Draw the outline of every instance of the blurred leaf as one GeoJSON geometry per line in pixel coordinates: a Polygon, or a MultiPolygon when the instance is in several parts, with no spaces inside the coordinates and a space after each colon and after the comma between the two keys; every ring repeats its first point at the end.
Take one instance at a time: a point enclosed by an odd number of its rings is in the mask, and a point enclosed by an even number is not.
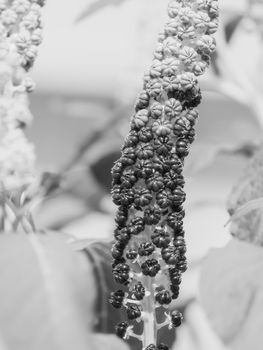
{"type": "Polygon", "coordinates": [[[259,245],[263,245],[263,223],[262,210],[245,210],[251,208],[250,204],[258,203],[253,201],[257,200],[263,197],[263,148],[262,144],[244,170],[242,176],[234,187],[228,199],[227,207],[230,215],[238,214],[232,218],[231,233],[241,239],[259,245]]]}
{"type": "Polygon", "coordinates": [[[214,144],[211,142],[199,142],[194,145],[189,155],[186,160],[184,172],[187,176],[192,176],[210,165],[215,161],[217,157],[223,154],[232,155],[240,155],[246,157],[250,157],[255,152],[256,146],[254,142],[248,143],[246,142],[238,144],[228,144],[230,145],[219,143],[221,144],[214,144]]]}
{"type": "Polygon", "coordinates": [[[100,10],[107,6],[111,6],[113,5],[117,6],[123,3],[126,0],[98,0],[93,3],[89,5],[88,6],[85,10],[83,10],[81,14],[76,18],[76,22],[79,22],[89,17],[100,10]]]}
{"type": "Polygon", "coordinates": [[[263,338],[263,311],[262,307],[263,297],[263,279],[261,278],[263,267],[263,249],[244,242],[233,240],[226,247],[212,250],[205,261],[202,269],[200,282],[201,296],[201,301],[211,322],[213,327],[217,333],[228,346],[233,350],[245,350],[249,349],[258,350],[262,350],[263,338]]]}
{"type": "Polygon", "coordinates": [[[3,341],[10,350],[58,350],[87,349],[90,339],[89,332],[93,323],[93,301],[95,297],[95,291],[91,268],[86,262],[81,255],[75,252],[66,244],[64,239],[54,234],[10,234],[0,236],[0,333],[3,341]]]}
{"type": "Polygon", "coordinates": [[[235,211],[226,225],[229,223],[238,219],[254,210],[258,210],[263,208],[263,197],[256,199],[248,201],[248,202],[236,209],[236,211],[235,211]]]}
{"type": "Polygon", "coordinates": [[[238,14],[231,18],[231,20],[226,23],[225,28],[225,33],[226,41],[229,42],[234,34],[239,24],[243,18],[243,15],[238,14]]]}

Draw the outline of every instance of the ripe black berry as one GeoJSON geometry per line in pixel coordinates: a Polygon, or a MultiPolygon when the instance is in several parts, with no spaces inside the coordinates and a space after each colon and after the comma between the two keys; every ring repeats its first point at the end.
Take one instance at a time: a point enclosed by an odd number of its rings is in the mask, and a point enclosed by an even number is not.
{"type": "Polygon", "coordinates": [[[151,236],[152,241],[156,246],[156,247],[160,248],[164,248],[168,246],[170,242],[170,237],[168,232],[162,227],[159,227],[155,228],[154,232],[151,236]]]}
{"type": "Polygon", "coordinates": [[[134,249],[129,249],[126,253],[126,258],[130,260],[135,260],[137,256],[137,251],[134,249]]]}
{"type": "Polygon", "coordinates": [[[177,299],[179,295],[180,288],[179,285],[171,285],[170,287],[172,294],[172,299],[177,299]]]}
{"type": "Polygon", "coordinates": [[[160,266],[157,260],[155,259],[149,259],[145,261],[141,266],[142,271],[144,275],[152,277],[155,277],[159,271],[160,270],[160,266]]]}
{"type": "Polygon", "coordinates": [[[183,318],[182,314],[178,311],[172,311],[171,314],[171,320],[174,327],[179,327],[181,325],[183,318]]]}
{"type": "Polygon", "coordinates": [[[153,197],[149,190],[140,187],[135,190],[134,203],[135,205],[139,207],[143,207],[149,205],[151,202],[153,198],[153,197]]]}
{"type": "Polygon", "coordinates": [[[156,196],[156,201],[159,206],[161,209],[165,209],[170,206],[171,202],[171,198],[173,198],[170,192],[166,190],[161,190],[163,191],[158,192],[156,196]]]}
{"type": "Polygon", "coordinates": [[[153,225],[158,224],[161,218],[161,212],[159,208],[155,206],[154,207],[150,207],[145,209],[144,214],[144,218],[146,226],[147,225],[153,225]]]}
{"type": "Polygon", "coordinates": [[[153,344],[148,345],[145,349],[146,350],[157,350],[157,347],[153,344]]]}
{"type": "Polygon", "coordinates": [[[117,336],[123,339],[124,337],[125,339],[126,332],[129,325],[127,322],[121,322],[116,325],[115,330],[117,336]]]}
{"type": "Polygon", "coordinates": [[[145,289],[142,284],[141,282],[138,282],[134,287],[132,291],[133,294],[137,300],[142,300],[144,298],[145,294],[145,289]]]}
{"type": "Polygon", "coordinates": [[[179,252],[177,250],[174,246],[169,246],[167,247],[162,249],[161,253],[162,255],[163,260],[168,264],[173,265],[177,263],[178,263],[180,256],[179,252]]]}
{"type": "Polygon", "coordinates": [[[135,216],[131,221],[128,226],[127,229],[130,235],[137,235],[144,231],[145,225],[145,223],[144,218],[135,216]]]}
{"type": "Polygon", "coordinates": [[[121,263],[117,265],[113,268],[113,276],[116,282],[121,284],[126,285],[128,284],[129,277],[129,273],[130,269],[128,265],[124,263],[121,263]]]}
{"type": "Polygon", "coordinates": [[[156,301],[161,305],[167,305],[171,303],[172,299],[170,292],[168,290],[165,290],[158,292],[155,297],[156,301]]]}
{"type": "Polygon", "coordinates": [[[147,256],[151,255],[154,251],[155,249],[155,245],[154,247],[153,243],[149,242],[144,242],[142,243],[141,243],[138,249],[138,252],[140,256],[147,256]]]}
{"type": "Polygon", "coordinates": [[[185,140],[181,139],[179,139],[176,144],[176,152],[179,157],[182,158],[186,157],[189,153],[188,144],[185,140]]]}
{"type": "Polygon", "coordinates": [[[140,307],[136,304],[128,304],[127,307],[126,312],[127,310],[127,315],[130,320],[133,320],[140,317],[141,315],[141,311],[140,307]]]}
{"type": "Polygon", "coordinates": [[[116,291],[111,293],[109,300],[109,301],[113,307],[117,308],[117,309],[121,308],[124,298],[125,294],[122,290],[118,290],[116,291]]]}
{"type": "Polygon", "coordinates": [[[135,152],[133,147],[126,147],[128,148],[124,148],[120,160],[123,166],[124,165],[131,165],[135,163],[136,157],[135,152]]]}

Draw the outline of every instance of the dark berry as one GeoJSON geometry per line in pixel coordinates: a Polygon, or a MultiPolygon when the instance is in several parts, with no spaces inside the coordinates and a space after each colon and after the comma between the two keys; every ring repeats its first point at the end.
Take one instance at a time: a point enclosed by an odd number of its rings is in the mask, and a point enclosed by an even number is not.
{"type": "Polygon", "coordinates": [[[183,254],[186,252],[186,245],[184,237],[180,236],[177,236],[173,241],[174,246],[175,246],[180,253],[183,254]]]}
{"type": "Polygon", "coordinates": [[[112,263],[112,268],[115,268],[117,265],[122,264],[126,262],[126,259],[123,257],[119,258],[115,258],[112,263]]]}
{"type": "Polygon", "coordinates": [[[163,343],[161,343],[157,346],[157,350],[169,350],[169,347],[163,343]]]}
{"type": "Polygon", "coordinates": [[[114,259],[118,259],[122,257],[124,248],[123,249],[122,244],[119,248],[119,242],[118,242],[113,245],[111,250],[112,256],[114,259]]]}
{"type": "Polygon", "coordinates": [[[123,171],[123,165],[120,161],[116,161],[114,165],[111,172],[113,181],[115,182],[113,183],[120,183],[120,179],[123,171]]]}
{"type": "Polygon", "coordinates": [[[182,273],[186,271],[187,269],[187,262],[181,261],[183,262],[179,262],[177,265],[177,267],[182,273]]]}
{"type": "Polygon", "coordinates": [[[158,224],[161,218],[161,212],[159,208],[155,206],[154,207],[150,207],[145,209],[144,214],[144,218],[146,226],[147,225],[153,225],[158,224]]]}
{"type": "Polygon", "coordinates": [[[183,318],[182,314],[178,311],[172,311],[171,314],[171,320],[174,327],[179,327],[181,325],[183,318]]]}
{"type": "Polygon", "coordinates": [[[137,256],[137,251],[134,249],[129,249],[126,253],[126,258],[130,260],[135,260],[137,256]]]}
{"type": "Polygon", "coordinates": [[[127,136],[125,140],[124,147],[124,148],[133,147],[137,145],[139,141],[138,133],[134,130],[131,130],[127,136]]]}
{"type": "Polygon", "coordinates": [[[173,132],[175,136],[183,138],[184,137],[188,134],[190,128],[190,124],[188,120],[184,117],[179,117],[175,122],[173,128],[173,132]]]}
{"type": "Polygon", "coordinates": [[[140,109],[144,109],[148,107],[149,105],[150,97],[148,93],[144,90],[138,95],[136,102],[135,107],[136,112],[140,110],[140,109]]]}
{"type": "Polygon", "coordinates": [[[112,199],[114,203],[114,204],[118,205],[129,206],[133,203],[134,199],[134,194],[133,189],[123,189],[119,186],[114,186],[112,192],[112,199]]]}
{"type": "Polygon", "coordinates": [[[140,143],[136,148],[136,154],[139,159],[143,159],[145,160],[149,159],[153,157],[153,148],[150,144],[146,143],[140,143]]]}
{"type": "Polygon", "coordinates": [[[174,299],[174,300],[178,298],[180,289],[179,285],[171,285],[170,287],[172,294],[172,299],[174,299]]]}
{"type": "Polygon", "coordinates": [[[146,181],[147,188],[152,191],[154,192],[158,192],[159,191],[164,187],[163,178],[158,172],[154,174],[146,181]]]}
{"type": "Polygon", "coordinates": [[[140,307],[136,304],[128,304],[127,307],[126,312],[127,310],[127,315],[129,319],[129,320],[133,320],[140,317],[141,315],[141,311],[140,307]]]}
{"type": "Polygon", "coordinates": [[[185,193],[182,188],[178,187],[174,189],[170,195],[169,198],[171,201],[172,205],[177,206],[179,206],[184,203],[186,197],[185,193]]]}
{"type": "Polygon", "coordinates": [[[125,294],[122,290],[118,290],[116,291],[111,293],[109,300],[110,304],[114,307],[118,309],[122,307],[123,299],[124,301],[125,294]]]}
{"type": "Polygon", "coordinates": [[[153,169],[152,162],[149,160],[140,160],[136,163],[135,168],[135,173],[137,177],[142,178],[149,178],[153,173],[153,169]]]}
{"type": "Polygon", "coordinates": [[[134,296],[137,300],[142,300],[144,298],[145,294],[145,289],[142,284],[143,283],[139,282],[136,284],[135,285],[132,291],[132,292],[134,296]]]}
{"type": "Polygon", "coordinates": [[[124,338],[125,338],[126,333],[127,329],[129,326],[130,325],[126,322],[120,322],[122,323],[118,323],[115,328],[116,334],[119,337],[123,339],[124,338]]]}
{"type": "Polygon", "coordinates": [[[166,136],[164,137],[158,137],[154,142],[154,149],[158,155],[161,155],[166,156],[172,149],[174,145],[174,143],[169,139],[170,138],[166,136]]]}
{"type": "MultiPolygon", "coordinates": [[[[123,244],[123,249],[129,241],[130,239],[130,235],[127,228],[123,228],[121,229],[115,229],[114,234],[115,239],[119,242],[123,244]]],[[[118,250],[120,247],[121,246],[118,246],[118,250]]]]}
{"type": "Polygon", "coordinates": [[[170,265],[175,264],[177,263],[180,257],[179,253],[176,248],[172,246],[168,246],[168,247],[162,249],[162,252],[161,252],[163,260],[168,264],[170,265]]]}
{"type": "Polygon", "coordinates": [[[185,117],[189,122],[192,126],[196,123],[196,121],[198,118],[198,111],[196,109],[192,109],[188,111],[187,112],[185,115],[185,117]]]}
{"type": "Polygon", "coordinates": [[[138,249],[138,252],[140,256],[147,256],[151,255],[154,251],[155,249],[155,245],[154,247],[153,243],[149,242],[143,242],[145,243],[141,243],[138,249]]]}
{"type": "Polygon", "coordinates": [[[201,103],[202,97],[200,89],[196,89],[194,86],[194,88],[186,90],[185,93],[186,99],[183,106],[185,107],[183,108],[192,108],[196,107],[201,103]]]}
{"type": "Polygon", "coordinates": [[[123,263],[116,265],[113,269],[113,276],[116,282],[121,284],[126,285],[128,284],[129,277],[129,273],[130,269],[128,265],[124,263],[123,263]]]}
{"type": "Polygon", "coordinates": [[[127,221],[128,217],[128,208],[124,206],[120,206],[117,211],[117,213],[115,219],[116,224],[120,226],[118,227],[124,227],[127,221]]]}
{"type": "Polygon", "coordinates": [[[181,282],[181,275],[180,271],[177,270],[179,269],[174,268],[170,268],[169,271],[170,280],[173,285],[179,285],[181,282]]]}
{"type": "Polygon", "coordinates": [[[121,177],[120,182],[121,180],[121,188],[124,188],[129,189],[136,183],[137,179],[135,175],[133,170],[126,170],[121,177]]]}
{"type": "Polygon", "coordinates": [[[172,298],[169,291],[165,290],[158,292],[155,297],[156,301],[161,305],[167,305],[171,303],[172,299],[172,298]]]}
{"type": "Polygon", "coordinates": [[[135,216],[130,222],[127,228],[130,235],[137,235],[144,231],[145,226],[145,222],[144,218],[135,216]]]}
{"type": "Polygon", "coordinates": [[[148,345],[145,349],[146,350],[157,350],[157,347],[153,344],[148,345]]]}
{"type": "Polygon", "coordinates": [[[170,171],[164,175],[163,180],[165,187],[170,189],[173,190],[177,187],[177,183],[178,175],[177,173],[171,170],[172,171],[170,171]]]}
{"type": "Polygon", "coordinates": [[[181,220],[181,216],[177,213],[170,213],[167,218],[167,222],[168,226],[172,228],[173,229],[177,228],[178,225],[180,220],[181,220]]]}
{"type": "Polygon", "coordinates": [[[153,197],[149,190],[146,189],[141,187],[142,188],[139,188],[135,189],[134,204],[139,207],[143,207],[149,205],[151,202],[153,198],[153,197]]]}
{"type": "Polygon", "coordinates": [[[181,139],[179,139],[176,144],[176,152],[179,157],[182,158],[186,157],[189,153],[188,144],[185,140],[181,139]]]}
{"type": "Polygon", "coordinates": [[[159,248],[164,248],[168,246],[170,242],[170,237],[168,232],[162,227],[156,227],[152,235],[151,236],[152,242],[159,248]]]}
{"type": "Polygon", "coordinates": [[[188,132],[186,136],[188,142],[191,144],[194,142],[196,133],[194,128],[191,128],[188,132]]]}
{"type": "Polygon", "coordinates": [[[123,165],[131,165],[135,163],[136,157],[134,149],[135,148],[129,147],[125,148],[124,148],[122,152],[122,156],[121,156],[120,160],[123,165]]]}
{"type": "Polygon", "coordinates": [[[159,271],[160,270],[160,266],[157,260],[155,259],[148,259],[141,265],[141,269],[144,275],[152,277],[155,277],[159,271]]]}
{"type": "Polygon", "coordinates": [[[174,198],[170,195],[172,194],[166,190],[164,190],[157,193],[156,197],[156,201],[159,206],[161,209],[165,209],[169,207],[171,203],[171,198],[174,198]]]}
{"type": "Polygon", "coordinates": [[[147,127],[145,127],[141,129],[138,133],[139,140],[146,143],[152,140],[153,138],[153,136],[151,128],[147,127]]]}

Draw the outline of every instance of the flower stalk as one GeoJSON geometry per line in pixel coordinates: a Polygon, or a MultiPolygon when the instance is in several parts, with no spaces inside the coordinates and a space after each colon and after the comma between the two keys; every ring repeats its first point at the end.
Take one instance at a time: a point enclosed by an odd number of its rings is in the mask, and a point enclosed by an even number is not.
{"type": "Polygon", "coordinates": [[[177,327],[182,323],[183,317],[179,311],[168,311],[169,303],[178,298],[182,273],[187,270],[186,255],[185,234],[183,226],[184,211],[183,204],[185,200],[183,168],[185,158],[189,152],[189,147],[195,137],[195,126],[198,116],[197,107],[201,101],[201,94],[197,78],[205,72],[209,65],[211,53],[215,51],[215,41],[212,36],[216,31],[218,23],[218,7],[217,0],[174,0],[169,2],[168,11],[169,19],[159,37],[152,64],[144,79],[143,89],[137,99],[129,133],[122,148],[121,158],[114,164],[112,171],[113,184],[112,193],[113,202],[118,206],[116,217],[115,241],[112,248],[113,264],[113,274],[115,281],[128,288],[128,293],[120,289],[111,294],[110,301],[115,308],[125,308],[128,321],[116,325],[116,335],[126,339],[131,336],[134,322],[143,322],[142,350],[168,350],[167,345],[158,343],[158,330],[164,326],[177,327]],[[156,323],[156,308],[161,308],[167,319],[161,324],[156,323]],[[127,298],[135,301],[126,303],[127,298]]]}

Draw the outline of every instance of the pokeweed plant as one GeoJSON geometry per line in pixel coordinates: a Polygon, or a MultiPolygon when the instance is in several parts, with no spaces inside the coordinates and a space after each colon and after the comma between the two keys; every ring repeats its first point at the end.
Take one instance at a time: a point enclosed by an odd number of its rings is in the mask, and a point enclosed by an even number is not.
{"type": "Polygon", "coordinates": [[[34,83],[27,73],[34,63],[38,51],[38,47],[42,40],[42,33],[41,8],[44,4],[44,0],[0,0],[0,131],[1,135],[0,146],[0,160],[1,164],[0,175],[1,199],[1,230],[5,231],[9,229],[15,230],[20,220],[18,213],[21,202],[19,198],[26,188],[35,181],[35,169],[34,164],[35,158],[34,147],[26,138],[24,132],[24,128],[31,121],[32,117],[28,106],[27,93],[32,92],[34,88],[34,83]]]}
{"type": "Polygon", "coordinates": [[[190,144],[194,141],[195,133],[194,127],[198,117],[197,107],[201,101],[201,94],[197,78],[205,72],[209,65],[211,53],[215,51],[215,39],[211,36],[217,31],[218,21],[218,0],[174,0],[169,3],[168,10],[169,20],[165,25],[164,31],[160,34],[151,67],[144,77],[143,89],[138,96],[135,106],[135,113],[131,121],[130,130],[123,146],[121,156],[115,163],[112,170],[113,185],[112,192],[112,200],[118,207],[116,218],[115,241],[112,247],[113,267],[113,276],[116,282],[126,287],[111,293],[110,302],[115,308],[125,308],[128,321],[116,324],[116,334],[123,339],[134,337],[142,341],[142,348],[146,350],[168,350],[167,344],[158,344],[158,330],[166,326],[170,328],[177,327],[181,324],[183,317],[179,311],[169,311],[168,306],[173,300],[178,298],[182,274],[187,269],[183,219],[185,214],[183,204],[185,200],[183,168],[185,158],[188,154],[190,144]],[[156,318],[156,308],[162,308],[167,319],[159,324],[156,318]],[[134,326],[137,322],[143,322],[143,334],[136,334],[134,326]]]}

